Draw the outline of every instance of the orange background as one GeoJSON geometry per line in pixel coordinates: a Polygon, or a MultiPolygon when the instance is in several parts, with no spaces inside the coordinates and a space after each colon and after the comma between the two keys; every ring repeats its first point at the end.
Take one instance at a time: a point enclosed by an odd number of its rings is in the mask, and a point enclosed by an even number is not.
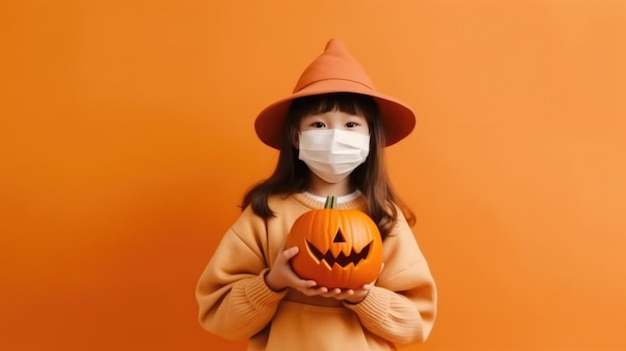
{"type": "Polygon", "coordinates": [[[394,184],[419,217],[415,231],[440,290],[439,316],[429,342],[406,350],[626,350],[626,258],[626,1],[181,1],[111,1],[1,1],[0,7],[0,350],[243,350],[244,343],[226,342],[203,331],[196,322],[195,283],[222,235],[235,219],[242,193],[254,182],[268,175],[276,160],[276,152],[260,143],[253,132],[253,119],[263,107],[289,93],[301,71],[320,53],[329,37],[340,37],[371,75],[378,89],[413,105],[419,115],[418,127],[408,139],[388,149],[389,167],[394,184]]]}

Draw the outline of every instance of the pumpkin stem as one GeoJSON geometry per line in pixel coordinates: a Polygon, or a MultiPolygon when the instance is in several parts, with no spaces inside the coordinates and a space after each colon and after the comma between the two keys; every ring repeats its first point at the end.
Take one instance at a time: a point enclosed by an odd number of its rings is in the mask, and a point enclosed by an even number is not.
{"type": "Polygon", "coordinates": [[[326,201],[324,207],[324,209],[335,209],[336,207],[336,197],[331,195],[329,195],[328,197],[327,195],[326,201]]]}

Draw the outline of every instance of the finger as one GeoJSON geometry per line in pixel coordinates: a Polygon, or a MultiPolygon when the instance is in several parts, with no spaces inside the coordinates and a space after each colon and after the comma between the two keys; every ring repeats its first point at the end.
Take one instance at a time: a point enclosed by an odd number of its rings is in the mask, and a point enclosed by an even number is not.
{"type": "Polygon", "coordinates": [[[284,256],[286,260],[289,260],[297,255],[299,251],[299,247],[295,246],[293,247],[292,247],[283,251],[283,258],[284,256]]]}
{"type": "Polygon", "coordinates": [[[327,297],[338,298],[336,297],[342,294],[342,290],[339,288],[335,288],[333,289],[329,289],[328,292],[323,295],[325,297],[327,297]]]}
{"type": "Polygon", "coordinates": [[[324,287],[310,287],[312,288],[302,289],[298,289],[299,291],[308,296],[324,295],[325,294],[328,292],[328,289],[324,287]]]}
{"type": "Polygon", "coordinates": [[[363,285],[361,289],[363,290],[367,290],[368,291],[372,289],[375,285],[376,281],[363,285]]]}
{"type": "Polygon", "coordinates": [[[299,280],[298,285],[299,288],[305,289],[309,289],[314,287],[318,284],[313,280],[299,280]]]}

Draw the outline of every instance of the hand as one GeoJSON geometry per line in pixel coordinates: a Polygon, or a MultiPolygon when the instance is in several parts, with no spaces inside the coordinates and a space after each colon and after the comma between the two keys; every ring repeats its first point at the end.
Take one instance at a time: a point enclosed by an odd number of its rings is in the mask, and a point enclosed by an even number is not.
{"type": "Polygon", "coordinates": [[[299,249],[296,245],[279,253],[270,270],[265,277],[265,281],[269,288],[275,291],[281,291],[288,287],[295,289],[309,296],[324,294],[328,291],[326,288],[316,287],[317,283],[312,280],[303,280],[294,273],[290,266],[289,261],[298,254],[299,249]]]}
{"type": "Polygon", "coordinates": [[[328,292],[322,295],[322,296],[339,300],[344,300],[349,303],[356,304],[362,301],[369,293],[369,292],[375,284],[375,282],[363,285],[361,288],[355,289],[345,289],[335,288],[328,290],[328,292]]]}
{"type": "MultiPolygon", "coordinates": [[[[339,288],[329,289],[327,293],[326,293],[321,296],[332,298],[339,300],[344,300],[349,303],[356,304],[360,302],[368,295],[370,290],[374,287],[378,277],[372,282],[364,285],[358,289],[343,289],[343,290],[339,288]]],[[[384,266],[384,262],[380,270],[379,275],[382,270],[384,266]]]]}

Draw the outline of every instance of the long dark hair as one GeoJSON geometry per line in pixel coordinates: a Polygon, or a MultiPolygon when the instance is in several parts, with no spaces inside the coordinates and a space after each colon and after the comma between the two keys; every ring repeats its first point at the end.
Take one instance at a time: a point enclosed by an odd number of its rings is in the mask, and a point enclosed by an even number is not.
{"type": "Polygon", "coordinates": [[[298,158],[298,151],[294,144],[297,139],[298,127],[301,118],[312,114],[323,113],[336,110],[346,113],[365,116],[370,130],[370,150],[366,161],[354,170],[350,176],[350,182],[361,191],[366,200],[368,214],[374,221],[378,227],[383,239],[391,232],[397,220],[398,214],[395,205],[399,206],[410,225],[414,224],[415,218],[410,209],[402,203],[392,188],[386,169],[384,157],[385,137],[382,122],[378,116],[378,109],[375,101],[370,96],[352,93],[330,93],[304,97],[296,99],[291,103],[282,139],[278,162],[272,175],[267,179],[257,184],[245,193],[241,206],[243,210],[250,204],[254,213],[264,218],[269,218],[275,215],[268,205],[268,197],[275,194],[288,194],[306,191],[309,181],[310,173],[305,163],[298,158]]]}

